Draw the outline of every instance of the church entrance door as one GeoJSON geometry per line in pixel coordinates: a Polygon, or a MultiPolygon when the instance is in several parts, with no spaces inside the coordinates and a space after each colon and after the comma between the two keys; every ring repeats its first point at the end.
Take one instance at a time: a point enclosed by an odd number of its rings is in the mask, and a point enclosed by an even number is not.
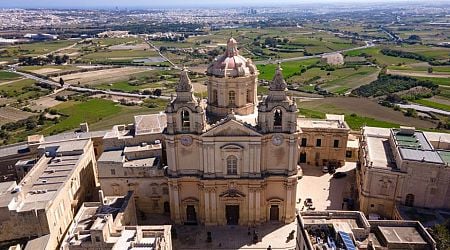
{"type": "Polygon", "coordinates": [[[270,210],[270,220],[273,221],[278,221],[279,219],[279,209],[278,205],[271,205],[270,210]]]}
{"type": "Polygon", "coordinates": [[[238,225],[239,219],[239,205],[226,205],[226,214],[227,224],[230,225],[238,225]]]}
{"type": "Polygon", "coordinates": [[[187,205],[186,210],[186,223],[184,224],[193,225],[197,224],[197,220],[196,213],[194,205],[187,205]]]}

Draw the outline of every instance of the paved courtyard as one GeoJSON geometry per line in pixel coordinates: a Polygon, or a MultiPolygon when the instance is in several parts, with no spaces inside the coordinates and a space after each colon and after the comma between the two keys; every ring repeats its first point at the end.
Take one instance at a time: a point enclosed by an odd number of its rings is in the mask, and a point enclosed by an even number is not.
{"type": "Polygon", "coordinates": [[[177,233],[177,238],[173,240],[174,249],[261,249],[266,250],[270,244],[273,249],[295,249],[295,240],[296,231],[293,239],[288,240],[288,235],[292,230],[296,230],[296,222],[285,225],[278,223],[268,223],[254,228],[250,228],[250,235],[248,227],[240,226],[174,226],[177,233]],[[252,234],[253,230],[256,230],[260,239],[256,244],[253,244],[252,239],[252,234]],[[207,232],[210,231],[212,235],[212,243],[207,243],[207,232]]]}
{"type": "MultiPolygon", "coordinates": [[[[348,162],[342,167],[336,170],[339,172],[345,172],[349,175],[340,179],[334,179],[329,173],[323,173],[321,167],[311,166],[302,166],[303,176],[299,181],[297,188],[297,202],[300,197],[302,202],[296,204],[297,209],[302,210],[302,206],[305,211],[304,202],[306,198],[312,198],[315,209],[319,211],[324,210],[343,210],[343,199],[351,197],[351,193],[352,185],[354,185],[356,163],[352,162],[348,162]]],[[[346,204],[344,204],[344,209],[346,209],[346,204]]]]}

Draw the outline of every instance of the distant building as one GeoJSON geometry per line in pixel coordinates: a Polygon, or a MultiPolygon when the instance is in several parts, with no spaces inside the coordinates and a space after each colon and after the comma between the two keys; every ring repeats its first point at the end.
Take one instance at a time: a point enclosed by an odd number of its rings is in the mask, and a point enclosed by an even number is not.
{"type": "Polygon", "coordinates": [[[344,58],[342,54],[338,53],[332,53],[330,54],[326,54],[321,57],[321,62],[324,63],[334,66],[339,66],[344,64],[344,58]]]}
{"type": "Polygon", "coordinates": [[[92,141],[87,138],[57,142],[40,144],[37,150],[39,158],[19,184],[2,185],[3,189],[0,193],[0,242],[25,239],[39,238],[40,247],[34,249],[55,249],[64,235],[74,216],[83,201],[92,199],[97,184],[96,163],[92,141]]]}
{"type": "Polygon", "coordinates": [[[359,249],[363,250],[382,249],[405,249],[432,250],[436,249],[436,243],[430,235],[420,223],[416,221],[369,220],[367,220],[363,213],[355,211],[309,211],[302,212],[297,217],[297,241],[296,250],[333,249],[359,249]]]}
{"type": "Polygon", "coordinates": [[[130,36],[129,31],[105,31],[98,34],[97,33],[97,37],[102,38],[123,38],[128,37],[130,36]]]}
{"type": "Polygon", "coordinates": [[[26,34],[25,33],[24,38],[27,38],[31,40],[37,41],[54,40],[58,39],[58,37],[57,35],[47,34],[40,33],[38,34],[26,34]]]}
{"type": "Polygon", "coordinates": [[[100,249],[106,250],[117,249],[139,249],[172,250],[171,235],[171,225],[153,226],[137,226],[136,212],[133,192],[129,192],[124,196],[108,196],[104,197],[100,190],[101,202],[88,202],[84,203],[78,212],[62,243],[61,250],[77,250],[100,249]]]}
{"type": "Polygon", "coordinates": [[[440,209],[450,209],[450,169],[448,165],[450,161],[450,134],[417,131],[413,128],[405,127],[398,129],[390,129],[365,127],[362,134],[360,158],[360,166],[357,172],[357,187],[359,194],[360,210],[366,214],[377,214],[387,218],[402,218],[396,208],[400,206],[440,209]]]}

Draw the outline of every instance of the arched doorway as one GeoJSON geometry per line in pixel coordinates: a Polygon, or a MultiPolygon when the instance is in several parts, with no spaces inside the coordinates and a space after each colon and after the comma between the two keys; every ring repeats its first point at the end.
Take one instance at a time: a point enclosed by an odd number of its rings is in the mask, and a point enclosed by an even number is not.
{"type": "Polygon", "coordinates": [[[187,205],[186,208],[186,220],[185,224],[190,225],[196,225],[197,223],[197,217],[195,207],[194,205],[187,205]]]}

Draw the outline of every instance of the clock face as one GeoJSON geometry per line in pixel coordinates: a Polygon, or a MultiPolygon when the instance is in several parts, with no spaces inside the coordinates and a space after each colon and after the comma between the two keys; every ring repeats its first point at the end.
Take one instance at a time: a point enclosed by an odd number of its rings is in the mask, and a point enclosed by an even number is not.
{"type": "Polygon", "coordinates": [[[180,141],[182,145],[186,146],[190,146],[192,143],[192,137],[188,136],[184,136],[182,137],[181,137],[180,141]]]}
{"type": "Polygon", "coordinates": [[[277,146],[281,145],[283,143],[283,139],[284,139],[282,135],[274,135],[272,138],[272,143],[277,146]]]}

